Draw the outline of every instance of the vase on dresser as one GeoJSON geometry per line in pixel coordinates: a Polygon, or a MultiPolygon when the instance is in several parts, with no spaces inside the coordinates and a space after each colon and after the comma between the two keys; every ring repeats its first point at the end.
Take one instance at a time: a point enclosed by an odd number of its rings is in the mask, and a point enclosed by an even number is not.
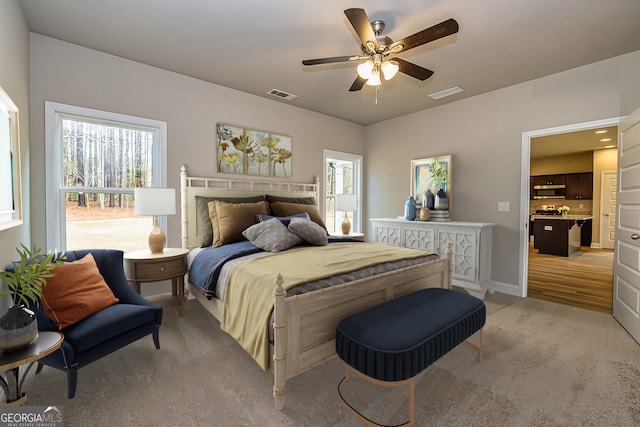
{"type": "Polygon", "coordinates": [[[404,210],[404,219],[410,221],[411,221],[415,220],[416,214],[416,205],[415,200],[413,196],[409,196],[409,197],[405,203],[404,210]]]}
{"type": "Polygon", "coordinates": [[[446,192],[442,188],[438,190],[439,191],[435,194],[434,207],[437,210],[447,210],[448,208],[448,200],[446,192]]]}

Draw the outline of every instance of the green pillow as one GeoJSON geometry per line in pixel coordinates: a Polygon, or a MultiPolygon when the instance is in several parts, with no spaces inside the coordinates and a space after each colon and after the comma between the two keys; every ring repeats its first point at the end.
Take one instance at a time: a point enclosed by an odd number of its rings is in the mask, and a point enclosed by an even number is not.
{"type": "Polygon", "coordinates": [[[288,197],[276,196],[267,194],[266,197],[267,202],[271,203],[276,202],[283,202],[290,203],[303,204],[316,205],[316,201],[315,197],[288,197]]]}
{"type": "Polygon", "coordinates": [[[196,200],[196,207],[198,218],[199,216],[202,229],[202,238],[201,247],[207,247],[212,245],[213,241],[213,233],[211,221],[209,214],[208,202],[216,200],[228,203],[253,203],[265,200],[263,195],[259,196],[233,198],[227,197],[217,197],[195,196],[196,200]]]}

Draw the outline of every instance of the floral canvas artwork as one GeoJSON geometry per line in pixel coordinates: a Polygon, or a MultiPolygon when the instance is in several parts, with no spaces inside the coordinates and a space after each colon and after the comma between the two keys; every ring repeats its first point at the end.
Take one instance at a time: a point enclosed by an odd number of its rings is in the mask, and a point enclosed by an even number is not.
{"type": "Polygon", "coordinates": [[[218,172],[246,175],[277,177],[291,177],[292,165],[292,140],[289,136],[218,123],[217,128],[217,166],[218,172]]]}

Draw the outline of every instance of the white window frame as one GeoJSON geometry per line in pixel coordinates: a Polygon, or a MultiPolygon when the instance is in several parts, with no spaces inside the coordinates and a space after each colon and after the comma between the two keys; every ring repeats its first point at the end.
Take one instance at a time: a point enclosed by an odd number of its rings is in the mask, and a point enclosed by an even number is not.
{"type": "Polygon", "coordinates": [[[0,171],[3,175],[2,180],[11,190],[6,192],[6,187],[2,189],[2,205],[12,203],[12,208],[4,211],[0,211],[0,230],[4,230],[23,224],[22,207],[21,170],[21,153],[19,133],[19,113],[17,107],[3,89],[0,87],[0,119],[3,121],[2,132],[6,134],[0,137],[7,138],[3,143],[9,143],[1,149],[7,149],[9,153],[9,162],[12,166],[5,169],[6,164],[0,165],[0,171]]]}
{"type": "MultiPolygon", "coordinates": [[[[66,118],[111,123],[115,126],[137,127],[155,133],[158,143],[154,144],[152,158],[154,170],[153,187],[166,187],[167,179],[167,122],[116,113],[76,106],[47,101],[45,101],[45,144],[46,166],[46,244],[48,249],[66,249],[66,214],[64,201],[65,193],[72,191],[78,191],[76,187],[63,187],[62,130],[62,121],[66,118]]],[[[112,188],[91,188],[103,193],[133,193],[134,189],[112,188]]],[[[166,230],[166,217],[159,217],[160,226],[166,230]]]]}
{"type": "MultiPolygon", "coordinates": [[[[361,233],[363,229],[362,220],[363,203],[362,196],[362,168],[363,156],[355,154],[325,149],[323,152],[323,186],[325,186],[323,193],[323,205],[326,200],[327,194],[326,181],[327,183],[327,171],[326,169],[327,159],[333,159],[353,162],[353,189],[358,201],[358,209],[351,219],[352,225],[351,232],[361,233]]],[[[326,222],[326,205],[323,214],[326,222]]]]}

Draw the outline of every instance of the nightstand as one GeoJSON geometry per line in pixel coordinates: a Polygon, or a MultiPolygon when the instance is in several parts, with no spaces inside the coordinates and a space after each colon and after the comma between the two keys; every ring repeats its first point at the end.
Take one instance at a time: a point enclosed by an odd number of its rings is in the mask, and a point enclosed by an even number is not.
{"type": "Polygon", "coordinates": [[[342,234],[344,233],[338,232],[333,232],[335,233],[330,233],[331,236],[340,237],[348,237],[363,241],[364,241],[364,235],[363,233],[355,232],[351,232],[347,235],[342,234]]]}
{"type": "Polygon", "coordinates": [[[146,299],[161,306],[167,311],[178,310],[179,316],[183,316],[186,299],[184,283],[184,275],[188,272],[187,259],[188,250],[180,248],[165,248],[162,253],[152,254],[148,249],[124,253],[124,268],[127,279],[132,285],[135,291],[140,294],[140,284],[144,282],[154,282],[172,279],[172,294],[154,295],[146,299]]]}

